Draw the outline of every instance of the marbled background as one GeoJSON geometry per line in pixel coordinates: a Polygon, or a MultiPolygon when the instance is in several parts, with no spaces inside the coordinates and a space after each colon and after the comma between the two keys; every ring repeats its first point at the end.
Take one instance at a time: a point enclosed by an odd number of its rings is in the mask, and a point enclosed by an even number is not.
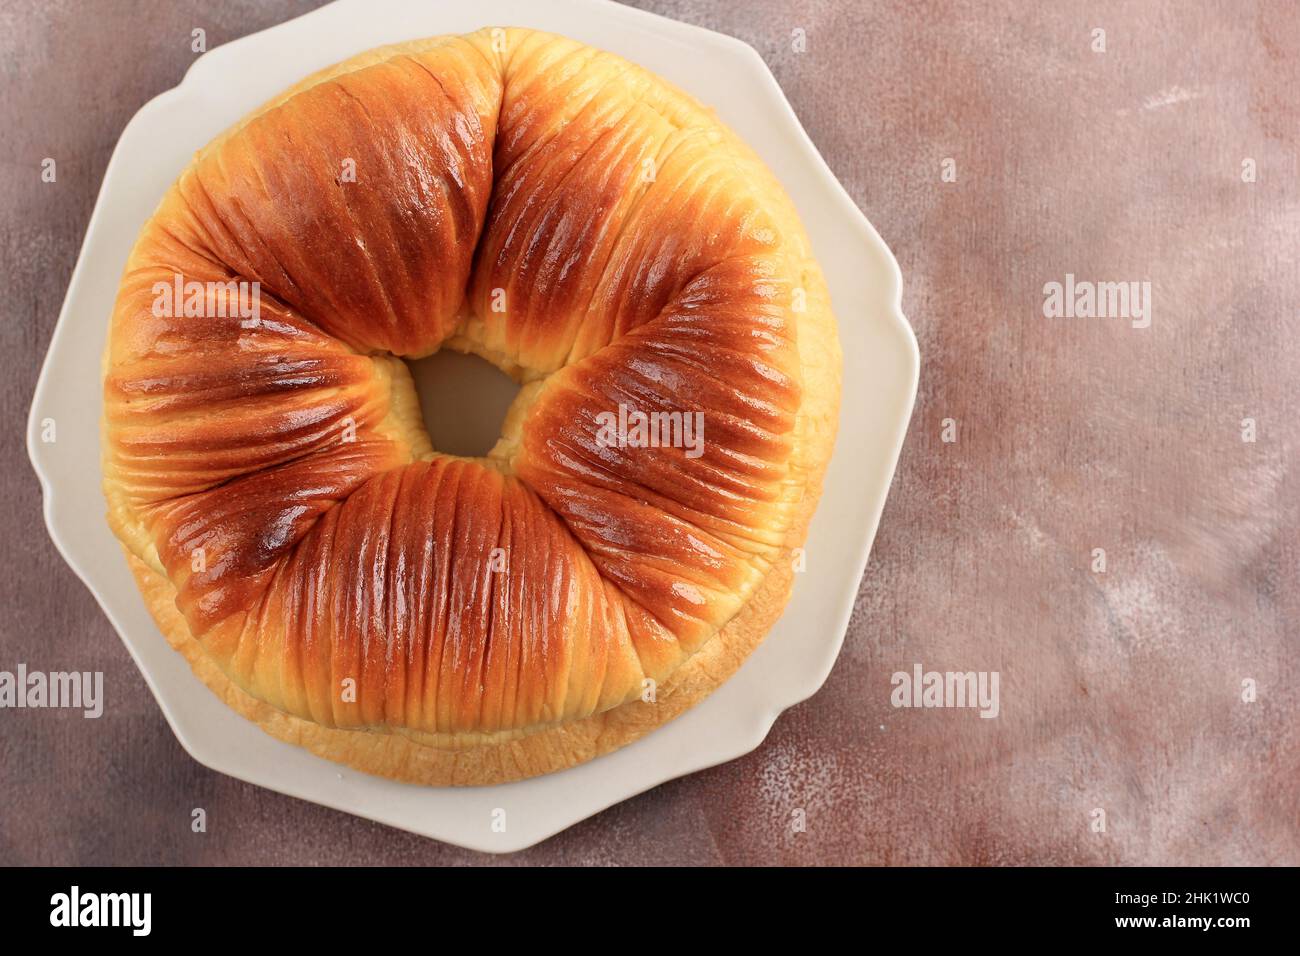
{"type": "MultiPolygon", "coordinates": [[[[821,693],[782,716],[757,752],[630,800],[525,853],[501,859],[479,856],[250,786],[203,769],[182,751],[117,636],[47,539],[23,437],[30,397],[109,155],[124,124],[146,100],[177,83],[191,60],[189,30],[203,25],[211,47],[306,11],[312,2],[59,2],[0,0],[0,304],[0,668],[104,670],[108,710],[98,722],[56,711],[0,711],[0,863],[493,863],[1300,864],[1300,624],[1300,388],[1300,107],[1300,8],[1294,2],[962,3],[646,0],[638,5],[745,39],[765,58],[826,160],[896,253],[924,361],[916,413],[840,659],[821,693]],[[999,670],[1002,716],[983,721],[969,711],[893,709],[889,676],[918,662],[936,670],[999,670]],[[1125,319],[1044,319],[1042,286],[1069,273],[1083,279],[1152,282],[1153,325],[1135,330],[1125,319]],[[40,184],[39,162],[59,159],[58,187],[40,184]],[[209,833],[189,832],[193,806],[208,808],[209,833]],[[807,832],[791,832],[791,809],[806,809],[807,832]],[[1106,809],[1106,833],[1091,832],[1090,811],[1106,809]],[[1092,571],[1093,548],[1106,549],[1106,573],[1092,571]],[[1258,682],[1258,700],[1241,700],[1244,678],[1258,682]],[[955,419],[957,442],[941,441],[944,419],[955,419]],[[1257,440],[1242,441],[1242,419],[1255,419],[1257,440]],[[1106,52],[1093,52],[1093,28],[1106,30],[1106,52]],[[807,52],[792,51],[794,29],[806,30],[807,52]],[[957,182],[941,181],[943,160],[954,160],[957,182]],[[1256,182],[1242,182],[1243,160],[1254,160],[1256,182]]],[[[840,441],[855,440],[851,408],[840,441]]]]}

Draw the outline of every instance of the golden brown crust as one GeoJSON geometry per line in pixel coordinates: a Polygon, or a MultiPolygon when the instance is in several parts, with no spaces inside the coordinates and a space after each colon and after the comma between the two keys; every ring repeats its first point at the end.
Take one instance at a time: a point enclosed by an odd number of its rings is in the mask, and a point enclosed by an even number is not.
{"type": "Polygon", "coordinates": [[[777,619],[789,595],[793,550],[802,545],[836,433],[840,356],[825,286],[793,208],[764,166],[692,100],[637,67],[559,37],[511,29],[503,54],[482,33],[375,50],[304,81],[207,147],[164,202],[128,265],[106,360],[105,472],[111,519],[155,621],[213,692],[273,735],[364,771],[425,784],[491,784],[565,768],[621,746],[686,710],[730,676],[777,619]],[[475,461],[433,455],[417,422],[413,390],[400,362],[375,350],[418,356],[442,344],[480,353],[536,385],[524,389],[492,457],[475,461]],[[200,278],[259,277],[269,291],[269,323],[251,330],[234,319],[197,325],[146,315],[147,294],[168,271],[200,278]],[[624,402],[646,410],[703,409],[710,432],[698,456],[673,448],[612,449],[596,438],[594,420],[624,402]],[[294,171],[286,142],[355,153],[393,189],[342,194],[316,170],[294,171]],[[403,151],[424,170],[411,179],[389,159],[403,151]],[[484,573],[498,551],[508,555],[511,574],[484,573]],[[411,143],[437,145],[413,159],[411,143]]]}
{"type": "MultiPolygon", "coordinates": [[[[571,767],[623,747],[693,707],[731,677],[777,621],[786,605],[794,578],[794,551],[803,545],[835,438],[840,388],[840,350],[829,311],[800,338],[807,397],[801,415],[800,466],[806,469],[807,491],[778,558],[744,606],[709,642],[656,689],[654,704],[637,700],[588,718],[522,736],[485,742],[422,740],[404,734],[332,729],[279,711],[238,688],[204,652],[175,608],[175,591],[167,581],[124,547],[127,560],[155,621],[173,647],[185,655],[196,675],[226,704],[276,738],[306,748],[317,755],[367,773],[411,783],[440,786],[468,786],[504,783],[571,767]]],[[[809,284],[816,296],[826,294],[815,280],[809,284]]]]}

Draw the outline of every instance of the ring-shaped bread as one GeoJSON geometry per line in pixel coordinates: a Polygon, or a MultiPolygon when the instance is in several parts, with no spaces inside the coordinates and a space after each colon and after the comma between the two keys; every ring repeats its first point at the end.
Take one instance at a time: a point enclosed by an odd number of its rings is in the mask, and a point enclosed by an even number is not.
{"type": "Polygon", "coordinates": [[[214,693],[272,734],[369,773],[430,784],[490,784],[561,769],[623,745],[685,710],[732,674],[781,613],[835,437],[841,358],[824,282],[796,213],[779,184],[745,145],[697,102],[630,62],[561,37],[522,29],[496,29],[375,49],[312,76],[254,112],[199,153],[143,229],[122,279],[105,358],[103,461],[110,520],[157,624],[214,693]],[[494,450],[479,460],[442,455],[430,447],[405,359],[443,348],[480,354],[523,383],[494,450]]]}

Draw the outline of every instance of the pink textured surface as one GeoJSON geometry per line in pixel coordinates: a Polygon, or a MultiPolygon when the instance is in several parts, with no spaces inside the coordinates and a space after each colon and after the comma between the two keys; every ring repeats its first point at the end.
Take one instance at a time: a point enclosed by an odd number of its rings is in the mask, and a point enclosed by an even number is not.
{"type": "MultiPolygon", "coordinates": [[[[904,306],[922,344],[922,385],[913,424],[841,657],[821,694],[785,714],[756,753],[628,801],[505,863],[1300,863],[1300,546],[1300,389],[1300,108],[1300,13],[1293,3],[784,3],[663,2],[640,5],[744,38],[761,52],[832,168],[894,249],[905,276],[904,306]],[[1001,672],[1001,714],[892,708],[890,675],[913,667],[1001,672]],[[1153,323],[1137,330],[1125,319],[1044,319],[1042,286],[1069,273],[1088,280],[1151,282],[1153,323]],[[1089,829],[1093,809],[1106,810],[1106,833],[1089,829]],[[1092,571],[1092,549],[1106,549],[1107,572],[1092,571]],[[1257,441],[1241,441],[1242,419],[1256,420],[1257,441]],[[1242,160],[1254,159],[1258,181],[1242,182],[1242,160]],[[957,442],[941,441],[944,419],[955,419],[957,442]],[[1258,700],[1241,700],[1245,678],[1258,682],[1258,700]],[[1092,51],[1094,27],[1106,30],[1106,52],[1092,51]],[[954,160],[957,182],[942,182],[943,160],[954,160]],[[790,828],[794,809],[806,811],[806,832],[790,828]],[[794,29],[806,31],[806,52],[791,49],[794,29]]],[[[178,82],[189,61],[189,30],[203,25],[212,46],[303,12],[312,3],[4,2],[0,7],[3,235],[0,239],[0,409],[0,555],[0,668],[104,670],[107,711],[98,722],[55,711],[0,712],[0,863],[436,863],[487,859],[242,784],[196,766],[173,738],[124,648],[43,533],[37,486],[22,449],[26,408],[109,153],[124,123],[145,100],[178,82]],[[60,160],[57,189],[39,183],[43,157],[60,160]],[[192,807],[208,809],[209,833],[189,832],[192,807]]],[[[841,441],[854,439],[850,408],[841,441]]]]}

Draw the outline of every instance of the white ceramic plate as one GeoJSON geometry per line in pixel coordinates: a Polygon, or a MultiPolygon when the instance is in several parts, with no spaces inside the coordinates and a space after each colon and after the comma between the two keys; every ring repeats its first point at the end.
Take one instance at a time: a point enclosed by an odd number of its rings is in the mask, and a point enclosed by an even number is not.
{"type": "Polygon", "coordinates": [[[779,713],[820,689],[838,653],[915,398],[920,354],[900,307],[901,277],[892,254],[822,161],[758,53],[736,39],[600,0],[476,0],[470,3],[340,1],[294,20],[216,49],[197,59],[180,85],[150,101],[128,124],[111,159],[36,391],[29,424],[29,452],[43,486],[46,522],[56,546],[92,591],[126,644],[182,745],[200,763],[242,780],[461,846],[492,852],[518,851],[661,782],[738,757],[759,746],[779,713]],[[423,36],[468,32],[489,25],[527,26],[559,33],[635,60],[711,105],[764,159],[794,197],[830,286],[844,351],[843,405],[840,436],[807,546],[808,565],[780,622],[735,677],[693,710],[623,750],[567,771],[508,785],[468,789],[433,789],[395,783],[342,768],[262,733],[207,692],[155,628],[105,520],[99,470],[100,360],[120,273],[139,230],[194,151],[254,107],[309,73],[371,47],[423,36]],[[56,421],[56,442],[41,440],[45,420],[56,421]],[[496,809],[506,810],[504,833],[492,828],[496,809]]]}

